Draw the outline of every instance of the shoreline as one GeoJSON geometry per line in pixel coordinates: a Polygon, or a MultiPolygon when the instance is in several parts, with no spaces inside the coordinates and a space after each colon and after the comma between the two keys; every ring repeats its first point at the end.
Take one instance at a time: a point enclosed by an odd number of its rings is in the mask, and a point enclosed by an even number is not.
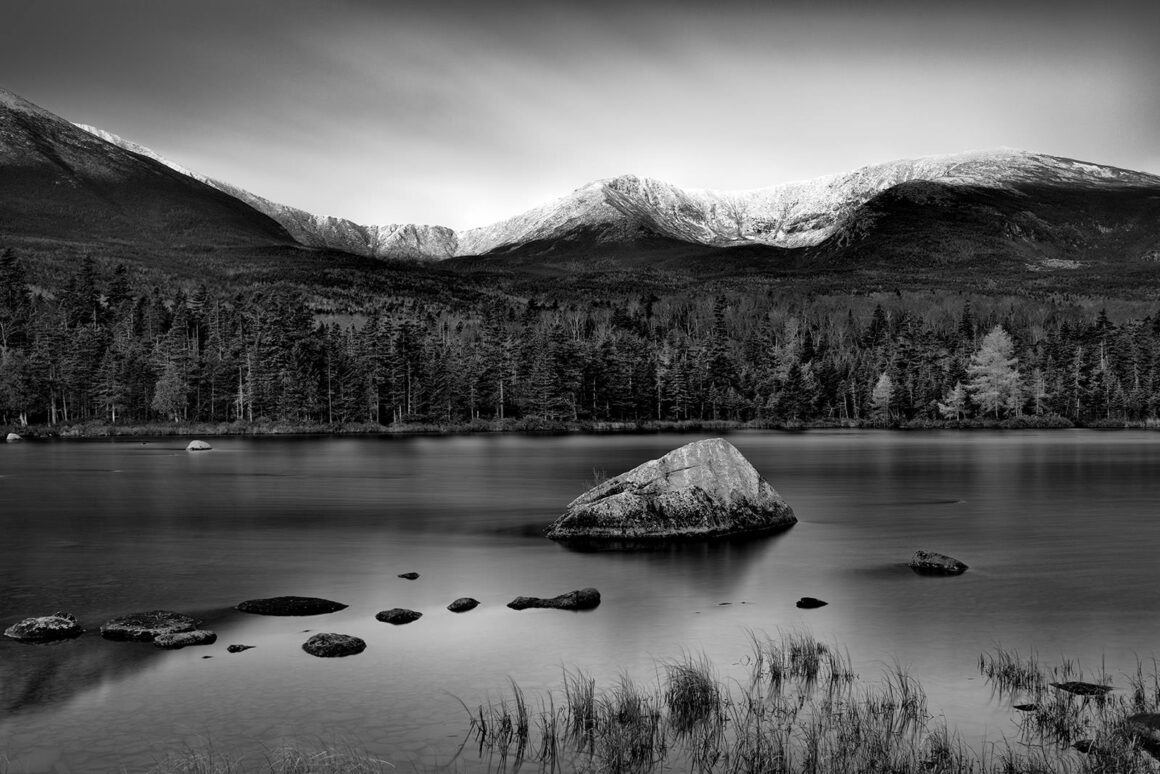
{"type": "Polygon", "coordinates": [[[158,423],[123,425],[96,423],[21,426],[9,425],[2,432],[19,434],[21,440],[52,440],[147,437],[180,437],[281,436],[304,435],[326,436],[461,435],[504,433],[585,434],[643,434],[748,431],[804,432],[814,430],[891,430],[895,431],[1054,430],[1072,429],[1109,430],[1160,430],[1160,421],[1138,421],[1108,420],[1080,425],[1060,416],[1025,417],[997,420],[935,421],[926,420],[887,424],[860,420],[820,420],[796,422],[706,420],[617,422],[518,420],[479,420],[468,423],[397,423],[386,425],[364,423],[330,424],[270,422],[192,423],[158,423]]]}

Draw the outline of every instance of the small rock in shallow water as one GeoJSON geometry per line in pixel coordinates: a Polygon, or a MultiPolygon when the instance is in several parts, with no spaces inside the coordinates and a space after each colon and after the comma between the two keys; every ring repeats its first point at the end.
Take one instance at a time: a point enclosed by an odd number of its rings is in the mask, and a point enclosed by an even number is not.
{"type": "Polygon", "coordinates": [[[317,633],[301,646],[303,650],[313,656],[327,658],[348,656],[358,654],[365,650],[367,644],[362,639],[349,635],[333,633],[317,633]]]}
{"type": "Polygon", "coordinates": [[[968,566],[962,562],[952,557],[940,553],[918,550],[908,564],[914,572],[921,574],[936,575],[956,575],[961,574],[967,570],[968,566]]]}
{"type": "Polygon", "coordinates": [[[152,641],[160,635],[193,631],[199,622],[192,617],[171,611],[155,610],[126,615],[107,621],[101,628],[101,634],[105,639],[139,641],[152,641]]]}
{"type": "Polygon", "coordinates": [[[477,600],[468,597],[464,597],[455,600],[446,607],[452,612],[459,613],[470,611],[480,604],[477,600]]]}
{"type": "Polygon", "coordinates": [[[399,608],[393,608],[393,609],[382,611],[375,615],[378,621],[397,625],[407,624],[419,619],[423,614],[417,611],[399,608]]]}
{"type": "Polygon", "coordinates": [[[590,587],[573,591],[551,598],[527,597],[521,596],[508,603],[508,607],[517,610],[521,610],[529,608],[543,608],[567,610],[589,610],[599,606],[601,599],[598,589],[590,587]]]}
{"type": "Polygon", "coordinates": [[[332,613],[346,608],[347,605],[329,600],[320,598],[296,596],[279,596],[281,597],[247,600],[237,605],[236,609],[240,611],[262,615],[281,616],[305,616],[332,613]]]}
{"type": "Polygon", "coordinates": [[[158,635],[153,641],[154,646],[165,649],[180,649],[188,646],[207,645],[215,643],[217,639],[216,633],[208,630],[195,630],[186,632],[172,633],[158,635]]]}
{"type": "Polygon", "coordinates": [[[398,575],[397,577],[408,580],[415,580],[419,578],[420,574],[416,572],[407,572],[398,575]]]}
{"type": "Polygon", "coordinates": [[[27,618],[9,627],[4,631],[4,635],[12,639],[33,642],[45,642],[76,637],[83,633],[83,629],[72,615],[64,612],[57,612],[49,616],[27,618]]]}
{"type": "Polygon", "coordinates": [[[816,609],[827,605],[828,603],[819,599],[811,597],[803,597],[795,603],[797,608],[806,609],[816,609]]]}
{"type": "Polygon", "coordinates": [[[256,646],[252,646],[243,644],[232,644],[227,647],[227,653],[239,653],[255,647],[256,646]]]}

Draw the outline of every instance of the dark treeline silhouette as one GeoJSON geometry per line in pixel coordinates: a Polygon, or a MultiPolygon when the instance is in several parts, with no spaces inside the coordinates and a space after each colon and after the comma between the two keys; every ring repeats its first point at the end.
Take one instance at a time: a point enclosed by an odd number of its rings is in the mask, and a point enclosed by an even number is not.
{"type": "Polygon", "coordinates": [[[701,292],[561,298],[546,292],[528,297],[495,292],[460,304],[402,295],[367,301],[370,311],[336,320],[299,289],[278,283],[239,290],[165,290],[134,282],[123,267],[103,271],[88,259],[55,292],[32,292],[19,259],[4,251],[0,262],[0,417],[6,424],[269,423],[318,426],[418,424],[549,428],[572,423],[726,421],[774,425],[847,424],[910,426],[990,422],[1023,425],[1141,423],[1160,415],[1160,319],[1152,315],[1117,322],[1063,297],[1015,301],[928,293],[878,297],[803,296],[761,284],[710,287],[701,292]]]}

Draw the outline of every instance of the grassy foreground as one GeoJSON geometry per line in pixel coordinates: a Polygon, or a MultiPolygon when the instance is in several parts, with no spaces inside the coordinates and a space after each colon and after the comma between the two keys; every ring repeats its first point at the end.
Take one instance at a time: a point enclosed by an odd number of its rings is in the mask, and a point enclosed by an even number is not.
{"type": "MultiPolygon", "coordinates": [[[[1019,722],[1019,735],[977,751],[929,713],[922,685],[897,664],[876,681],[864,681],[853,672],[849,655],[804,633],[783,633],[776,638],[752,633],[746,680],[722,681],[707,658],[690,655],[658,666],[656,684],[646,687],[625,676],[603,689],[584,671],[566,671],[559,689],[531,699],[513,680],[504,697],[473,708],[464,703],[468,726],[463,746],[443,771],[641,773],[669,771],[789,774],[1157,774],[1160,762],[1144,748],[1151,742],[1133,721],[1142,714],[1160,712],[1160,672],[1154,663],[1149,673],[1140,664],[1124,685],[1114,689],[1103,670],[1087,684],[1078,665],[1070,661],[1045,671],[1033,657],[1001,649],[980,655],[979,671],[1019,722]]],[[[233,774],[238,771],[277,774],[325,774],[422,770],[415,765],[381,760],[348,746],[327,749],[278,751],[259,760],[234,758],[209,750],[189,750],[157,762],[152,774],[233,774]]]]}

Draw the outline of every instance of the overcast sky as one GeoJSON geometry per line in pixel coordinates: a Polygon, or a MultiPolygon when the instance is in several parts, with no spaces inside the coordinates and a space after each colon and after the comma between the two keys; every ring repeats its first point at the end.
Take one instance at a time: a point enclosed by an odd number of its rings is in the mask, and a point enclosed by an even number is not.
{"type": "Polygon", "coordinates": [[[899,158],[1007,146],[1160,173],[1160,3],[875,1],[871,3],[761,2],[430,2],[255,0],[38,1],[8,4],[0,21],[0,85],[72,121],[90,123],[151,148],[178,163],[277,201],[366,223],[436,223],[460,228],[488,224],[570,191],[591,180],[628,173],[659,178],[686,187],[731,190],[767,186],[899,158]]]}

